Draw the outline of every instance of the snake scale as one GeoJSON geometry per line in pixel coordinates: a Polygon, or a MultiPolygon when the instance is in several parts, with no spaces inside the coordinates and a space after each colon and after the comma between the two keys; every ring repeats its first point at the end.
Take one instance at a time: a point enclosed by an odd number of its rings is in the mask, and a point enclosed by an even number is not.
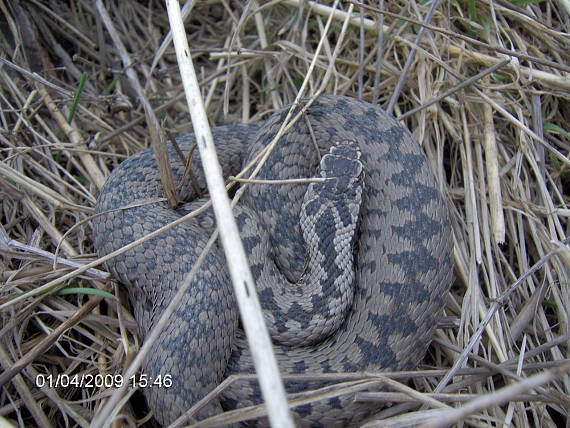
{"type": "MultiPolygon", "coordinates": [[[[327,373],[411,369],[421,362],[443,311],[444,297],[452,280],[451,237],[445,204],[422,149],[409,132],[375,105],[344,96],[319,96],[303,116],[279,142],[257,177],[265,179],[328,177],[323,183],[299,184],[251,184],[234,210],[263,307],[274,338],[276,355],[282,374],[327,373]]],[[[253,373],[252,360],[239,325],[239,318],[222,250],[216,247],[210,252],[175,314],[144,362],[142,371],[151,377],[170,374],[174,384],[169,388],[146,388],[144,392],[157,420],[164,425],[174,420],[231,373],[253,373]]],[[[107,269],[127,287],[143,339],[163,311],[205,245],[212,220],[206,215],[178,226],[106,262],[107,269]]],[[[182,212],[169,209],[164,201],[121,210],[116,209],[163,196],[158,169],[150,149],[131,156],[113,171],[99,197],[93,224],[95,248],[101,257],[180,217],[182,212]]],[[[217,127],[212,131],[225,176],[234,175],[273,139],[286,114],[283,109],[261,123],[217,127]]],[[[294,417],[299,426],[323,427],[352,426],[372,412],[371,405],[354,401],[350,394],[294,408],[294,417]]],[[[221,405],[227,409],[260,402],[258,384],[244,382],[235,384],[221,397],[221,405]]],[[[188,184],[183,164],[173,149],[169,149],[175,181],[188,184]]],[[[206,192],[198,155],[194,155],[192,170],[199,188],[206,192]]],[[[287,391],[296,392],[325,383],[286,381],[287,391]]],[[[177,140],[186,156],[196,140],[191,134],[177,140]]],[[[178,193],[185,199],[197,198],[191,185],[183,185],[178,193]]],[[[215,403],[199,417],[219,411],[220,403],[215,403]]]]}

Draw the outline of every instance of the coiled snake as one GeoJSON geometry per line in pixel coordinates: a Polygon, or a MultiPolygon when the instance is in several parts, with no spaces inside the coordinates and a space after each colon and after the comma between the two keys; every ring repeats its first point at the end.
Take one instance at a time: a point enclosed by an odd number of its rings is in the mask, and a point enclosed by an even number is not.
{"type": "MultiPolygon", "coordinates": [[[[450,229],[444,203],[423,151],[410,133],[375,105],[347,97],[322,96],[313,103],[303,118],[281,139],[257,177],[275,179],[322,176],[329,178],[322,183],[274,185],[252,184],[245,193],[236,215],[253,273],[272,333],[277,336],[276,354],[282,373],[324,373],[410,369],[420,363],[443,311],[444,297],[452,278],[450,229]]],[[[238,315],[221,248],[211,251],[172,319],[144,363],[143,372],[151,377],[170,374],[174,384],[169,388],[148,388],[144,391],[157,419],[163,425],[175,419],[231,373],[254,372],[246,344],[238,331],[238,315]]],[[[209,222],[203,218],[183,224],[105,263],[109,271],[127,286],[143,338],[169,302],[206,243],[207,235],[201,225],[209,222]]],[[[98,200],[95,212],[104,214],[93,219],[95,248],[102,256],[180,217],[161,202],[120,210],[113,209],[163,196],[158,171],[151,151],[145,150],[129,158],[112,172],[98,200]]],[[[219,127],[212,130],[225,175],[234,174],[272,140],[286,114],[281,110],[262,123],[219,127]]],[[[371,413],[370,405],[354,402],[349,395],[295,408],[295,419],[301,426],[349,426],[371,413]]],[[[221,402],[226,409],[259,401],[258,386],[242,382],[226,392],[221,402]]],[[[185,166],[172,149],[170,156],[176,181],[181,182],[185,166]]],[[[200,187],[205,188],[198,157],[194,156],[193,172],[200,187]]],[[[177,140],[186,156],[194,142],[192,135],[177,140]]],[[[290,392],[301,391],[309,383],[290,382],[285,385],[290,392]]],[[[189,185],[179,191],[186,198],[195,197],[189,185]]]]}

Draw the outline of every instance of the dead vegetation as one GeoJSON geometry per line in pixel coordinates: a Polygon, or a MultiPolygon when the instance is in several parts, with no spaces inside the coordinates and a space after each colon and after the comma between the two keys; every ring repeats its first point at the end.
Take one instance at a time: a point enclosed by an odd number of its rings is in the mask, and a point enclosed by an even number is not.
{"type": "MultiPolygon", "coordinates": [[[[446,318],[419,372],[336,376],[339,391],[363,389],[362,384],[389,384],[389,392],[359,393],[356,399],[394,403],[365,426],[451,425],[461,420],[471,426],[567,426],[570,405],[569,348],[569,188],[570,5],[569,1],[467,0],[437,2],[427,25],[421,25],[434,2],[386,1],[386,14],[378,14],[379,1],[366,5],[343,1],[327,34],[323,30],[333,2],[322,2],[319,8],[306,1],[236,2],[198,1],[185,23],[211,124],[258,121],[292,100],[306,77],[310,96],[322,88],[325,93],[345,94],[380,103],[402,119],[425,149],[452,213],[456,282],[447,299],[446,318]],[[305,76],[321,37],[324,43],[313,74],[305,76]]],[[[0,191],[2,198],[0,254],[1,303],[0,357],[1,369],[0,417],[19,426],[87,426],[110,393],[108,388],[50,387],[47,375],[108,375],[122,374],[140,345],[124,291],[101,270],[84,268],[87,263],[96,266],[87,221],[106,176],[124,158],[149,145],[149,130],[138,94],[125,75],[134,71],[163,129],[178,136],[192,131],[171,43],[161,48],[169,28],[162,1],[106,2],[105,6],[132,63],[127,69],[93,2],[78,0],[1,1],[0,42],[0,191]]],[[[120,423],[137,426],[149,420],[135,393],[138,406],[127,403],[120,412],[120,423]]]]}

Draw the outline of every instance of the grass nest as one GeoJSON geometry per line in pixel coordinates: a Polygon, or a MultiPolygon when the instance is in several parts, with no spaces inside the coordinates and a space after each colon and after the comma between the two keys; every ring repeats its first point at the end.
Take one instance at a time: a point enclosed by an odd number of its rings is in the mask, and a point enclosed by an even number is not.
{"type": "MultiPolygon", "coordinates": [[[[410,129],[425,150],[449,206],[453,227],[455,282],[447,297],[446,314],[423,365],[416,371],[388,374],[388,390],[355,398],[377,401],[381,412],[365,426],[446,426],[461,422],[471,426],[568,426],[569,392],[569,231],[570,75],[570,3],[566,0],[494,0],[342,2],[334,12],[332,2],[287,0],[259,2],[197,1],[185,22],[193,59],[211,124],[257,121],[292,101],[306,80],[308,95],[317,91],[361,97],[386,107],[410,129]],[[320,41],[323,45],[311,74],[307,71],[320,41]],[[325,23],[332,15],[332,25],[325,32],[325,23]]],[[[163,2],[126,0],[120,2],[39,0],[0,2],[0,183],[1,203],[0,256],[1,304],[0,357],[1,366],[0,422],[6,426],[88,426],[110,394],[110,387],[54,384],[65,376],[122,374],[141,345],[126,293],[100,266],[77,273],[77,269],[96,260],[88,221],[105,178],[123,159],[149,145],[151,124],[146,119],[141,96],[151,105],[163,130],[175,136],[193,131],[172,46],[168,41],[169,23],[163,2]]],[[[137,426],[153,423],[139,392],[130,391],[113,424],[137,426]]]]}

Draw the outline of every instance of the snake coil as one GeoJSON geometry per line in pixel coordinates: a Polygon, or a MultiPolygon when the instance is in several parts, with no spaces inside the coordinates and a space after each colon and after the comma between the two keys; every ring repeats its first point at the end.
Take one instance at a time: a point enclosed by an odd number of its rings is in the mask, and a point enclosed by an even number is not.
{"type": "MultiPolygon", "coordinates": [[[[326,181],[312,184],[250,185],[235,213],[268,324],[276,342],[276,354],[282,374],[327,373],[410,369],[421,361],[443,311],[444,298],[452,279],[450,227],[444,202],[423,150],[409,132],[375,105],[347,97],[321,96],[311,105],[304,117],[281,139],[257,177],[273,180],[321,175],[326,181]]],[[[251,357],[240,329],[231,285],[221,249],[211,250],[175,314],[143,364],[143,371],[151,377],[170,374],[174,384],[169,388],[143,390],[156,418],[162,424],[170,423],[232,373],[253,373],[251,357]]],[[[199,220],[187,222],[108,261],[105,266],[128,290],[143,339],[172,298],[174,293],[206,244],[207,232],[199,220]]],[[[121,210],[115,209],[162,196],[159,173],[150,149],[130,157],[113,171],[99,197],[95,212],[102,214],[93,220],[94,242],[99,255],[105,255],[180,217],[162,201],[121,210]]],[[[213,132],[224,174],[234,175],[272,140],[285,116],[285,110],[276,113],[263,123],[217,127],[213,132]]],[[[294,408],[294,414],[299,426],[323,427],[348,426],[362,420],[373,411],[369,404],[354,402],[351,396],[342,396],[294,408]]],[[[226,409],[260,402],[258,385],[241,381],[225,392],[221,402],[226,409]]],[[[323,382],[286,382],[289,393],[324,385],[323,382]]],[[[185,165],[170,151],[175,180],[182,180],[185,165]]],[[[200,188],[206,189],[198,156],[194,155],[193,170],[200,188]]],[[[195,141],[192,135],[177,140],[186,155],[195,141]]],[[[201,417],[218,411],[219,402],[201,412],[201,417]]],[[[187,199],[196,197],[187,185],[180,193],[187,199]]]]}

